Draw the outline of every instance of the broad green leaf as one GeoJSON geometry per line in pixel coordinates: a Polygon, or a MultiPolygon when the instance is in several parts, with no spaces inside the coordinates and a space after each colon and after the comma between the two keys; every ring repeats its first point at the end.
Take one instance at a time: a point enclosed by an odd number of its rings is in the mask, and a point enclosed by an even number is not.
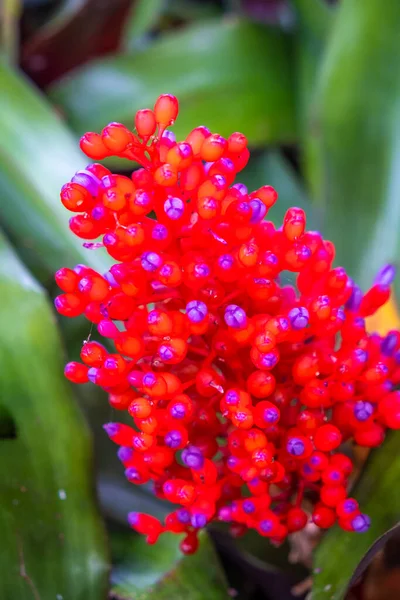
{"type": "Polygon", "coordinates": [[[226,600],[228,597],[225,579],[213,546],[206,533],[202,534],[199,550],[193,556],[183,556],[178,547],[181,536],[168,533],[162,535],[156,545],[150,546],[145,543],[144,537],[136,535],[131,531],[116,530],[110,534],[112,555],[114,566],[111,573],[111,598],[129,600],[226,600]]]}
{"type": "Polygon", "coordinates": [[[141,38],[150,32],[157,23],[164,9],[166,4],[165,0],[135,0],[131,9],[130,14],[124,29],[124,37],[125,41],[124,45],[127,49],[131,50],[135,49],[141,38]]]}
{"type": "Polygon", "coordinates": [[[60,189],[65,182],[70,180],[76,171],[85,166],[90,161],[85,159],[70,134],[50,107],[35,89],[20,75],[14,72],[0,61],[0,131],[0,219],[3,226],[25,260],[41,278],[52,277],[52,273],[62,266],[73,266],[78,263],[84,263],[102,272],[106,270],[109,262],[106,256],[98,251],[87,251],[82,246],[82,240],[78,240],[68,229],[68,220],[71,215],[62,205],[59,198],[60,189]]]}
{"type": "Polygon", "coordinates": [[[166,34],[145,51],[131,55],[122,55],[92,63],[66,78],[53,88],[51,96],[76,132],[99,131],[110,121],[120,121],[131,127],[135,111],[146,106],[152,106],[160,93],[176,94],[180,102],[180,114],[174,128],[178,139],[184,138],[192,128],[202,123],[223,135],[228,135],[233,131],[243,131],[253,145],[275,142],[292,141],[296,136],[292,89],[289,38],[277,31],[236,19],[221,21],[208,21],[166,34]]]}
{"type": "Polygon", "coordinates": [[[312,596],[312,600],[342,600],[348,583],[355,568],[368,549],[375,541],[380,536],[400,520],[400,464],[397,458],[400,452],[400,432],[392,432],[382,447],[373,451],[354,494],[360,504],[361,509],[370,516],[372,522],[369,531],[363,534],[347,533],[336,527],[328,533],[316,551],[315,560],[315,577],[312,596]]]}
{"type": "Polygon", "coordinates": [[[315,97],[315,83],[322,63],[325,50],[334,21],[335,14],[333,7],[329,7],[325,0],[291,0],[296,14],[295,46],[296,50],[296,86],[297,112],[299,121],[298,126],[302,152],[301,159],[303,169],[310,189],[315,196],[319,185],[318,179],[319,173],[318,163],[321,159],[318,146],[313,135],[307,133],[315,127],[314,107],[315,97]]]}
{"type": "Polygon", "coordinates": [[[320,188],[317,192],[317,198],[322,207],[324,216],[324,231],[336,244],[338,262],[349,268],[351,274],[358,276],[363,287],[371,283],[374,274],[385,261],[397,259],[399,254],[400,204],[400,71],[399,67],[400,57],[399,31],[400,27],[400,1],[387,0],[382,8],[380,0],[342,0],[319,78],[314,123],[309,132],[317,141],[321,155],[318,163],[320,188]]]}
{"type": "Polygon", "coordinates": [[[2,537],[0,555],[0,597],[5,600],[69,600],[101,600],[104,596],[107,584],[108,560],[103,527],[93,498],[91,470],[91,444],[87,429],[63,374],[63,354],[52,311],[42,290],[0,236],[0,294],[2,301],[0,313],[0,421],[2,425],[0,439],[0,529],[2,537]]]}

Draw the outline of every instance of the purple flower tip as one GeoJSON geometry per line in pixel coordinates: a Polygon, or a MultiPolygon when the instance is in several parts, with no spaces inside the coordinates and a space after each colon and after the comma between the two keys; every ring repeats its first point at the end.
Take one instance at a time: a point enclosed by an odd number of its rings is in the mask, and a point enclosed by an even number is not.
{"type": "Polygon", "coordinates": [[[131,512],[129,513],[128,514],[127,519],[130,526],[133,527],[137,525],[139,521],[139,513],[135,512],[131,512]]]}
{"type": "Polygon", "coordinates": [[[178,509],[176,513],[177,515],[178,520],[182,523],[185,524],[189,523],[190,521],[191,516],[189,510],[182,508],[180,509],[178,509]]]}
{"type": "Polygon", "coordinates": [[[178,403],[171,408],[171,416],[176,419],[183,419],[186,415],[186,408],[184,404],[178,403]]]}
{"type": "Polygon", "coordinates": [[[125,476],[128,481],[133,482],[137,482],[141,480],[140,475],[136,467],[130,467],[125,470],[125,476]]]}
{"type": "Polygon", "coordinates": [[[171,360],[174,356],[174,354],[171,348],[167,345],[164,344],[159,347],[158,352],[159,355],[162,361],[167,361],[171,360]]]}
{"type": "Polygon", "coordinates": [[[264,415],[264,420],[269,423],[275,423],[279,420],[279,415],[277,410],[271,407],[264,410],[264,412],[263,417],[264,415]]]}
{"type": "Polygon", "coordinates": [[[88,370],[88,371],[87,375],[90,382],[95,384],[98,376],[99,370],[98,368],[92,367],[88,370]]]}
{"type": "Polygon", "coordinates": [[[355,517],[351,522],[351,524],[354,530],[355,531],[359,533],[363,533],[367,531],[371,525],[371,521],[368,515],[364,514],[360,514],[355,517]]]}
{"type": "Polygon", "coordinates": [[[191,517],[191,525],[196,528],[204,528],[207,522],[207,516],[201,513],[197,513],[191,517]]]}
{"type": "Polygon", "coordinates": [[[152,238],[156,240],[165,240],[168,236],[168,229],[162,224],[156,224],[152,231],[152,238]]]}
{"type": "Polygon", "coordinates": [[[264,519],[266,520],[261,521],[259,526],[260,526],[261,531],[265,532],[263,533],[268,533],[272,530],[273,526],[273,522],[269,519],[264,519]]]}
{"type": "Polygon", "coordinates": [[[391,264],[387,264],[381,268],[376,277],[374,281],[374,285],[378,285],[387,286],[391,285],[396,275],[396,267],[391,264]]]}
{"type": "Polygon", "coordinates": [[[344,503],[343,507],[344,511],[350,514],[356,510],[357,510],[358,506],[356,501],[352,499],[347,499],[344,503]]]}
{"type": "Polygon", "coordinates": [[[72,179],[71,182],[78,184],[85,188],[92,196],[97,196],[101,182],[94,174],[89,171],[85,169],[77,172],[72,179]]]}
{"type": "Polygon", "coordinates": [[[349,299],[345,304],[345,308],[350,311],[357,311],[361,303],[362,297],[363,297],[363,293],[359,286],[357,285],[353,282],[353,287],[351,295],[349,299]]]}
{"type": "Polygon", "coordinates": [[[165,444],[169,447],[173,449],[179,447],[182,442],[182,437],[180,432],[176,430],[171,430],[165,435],[164,440],[165,444]]]}
{"type": "Polygon", "coordinates": [[[243,509],[246,514],[250,514],[254,512],[255,511],[255,507],[254,503],[250,500],[244,500],[243,505],[242,504],[243,509]]]}
{"type": "Polygon", "coordinates": [[[394,332],[390,332],[385,338],[382,342],[380,348],[382,353],[386,356],[391,356],[396,348],[398,338],[396,333],[394,332]]]}
{"type": "Polygon", "coordinates": [[[154,252],[149,251],[142,254],[141,260],[141,265],[144,270],[149,272],[153,272],[157,270],[162,264],[162,258],[158,254],[154,252]]]}
{"type": "Polygon", "coordinates": [[[120,428],[120,425],[117,423],[110,422],[110,423],[105,424],[104,423],[103,428],[110,437],[111,437],[117,434],[120,428]]]}
{"type": "Polygon", "coordinates": [[[232,255],[228,254],[223,254],[225,255],[221,255],[218,259],[218,263],[219,267],[225,270],[231,269],[233,267],[234,263],[234,259],[232,255]]]}
{"type": "Polygon", "coordinates": [[[229,327],[236,328],[241,328],[245,327],[247,321],[247,317],[245,311],[237,305],[232,304],[227,306],[225,310],[224,317],[225,322],[229,327]]]}
{"type": "Polygon", "coordinates": [[[117,454],[118,458],[121,462],[125,462],[131,459],[134,453],[133,449],[129,447],[121,446],[118,451],[117,454]]]}
{"type": "Polygon", "coordinates": [[[238,190],[240,194],[244,196],[248,193],[248,189],[245,184],[241,183],[237,183],[233,185],[232,188],[238,190]]]}
{"type": "Polygon", "coordinates": [[[253,198],[249,203],[250,206],[252,210],[252,215],[250,221],[250,223],[259,223],[263,219],[266,214],[267,210],[266,207],[262,201],[257,198],[253,198]]]}
{"type": "Polygon", "coordinates": [[[298,438],[290,438],[287,443],[287,446],[286,446],[288,453],[294,456],[300,456],[304,453],[305,449],[305,447],[303,441],[298,438]]]}
{"type": "Polygon", "coordinates": [[[184,212],[185,207],[184,203],[181,198],[171,196],[167,198],[167,199],[164,203],[164,210],[167,216],[172,220],[177,220],[181,218],[184,212]]]}
{"type": "Polygon", "coordinates": [[[261,361],[262,364],[265,368],[270,369],[274,367],[277,363],[278,361],[278,357],[275,353],[271,352],[268,352],[270,353],[266,353],[262,354],[261,361]]]}
{"type": "Polygon", "coordinates": [[[355,405],[354,406],[354,414],[355,418],[359,421],[365,421],[373,414],[374,410],[373,406],[370,402],[364,401],[357,401],[355,405]]]}
{"type": "Polygon", "coordinates": [[[182,460],[186,466],[195,470],[203,468],[204,462],[204,457],[200,449],[194,446],[189,446],[184,449],[181,456],[182,460]]]}
{"type": "Polygon", "coordinates": [[[194,323],[198,323],[204,320],[208,313],[208,309],[207,306],[203,301],[194,300],[189,302],[186,306],[186,314],[190,321],[194,323]]]}

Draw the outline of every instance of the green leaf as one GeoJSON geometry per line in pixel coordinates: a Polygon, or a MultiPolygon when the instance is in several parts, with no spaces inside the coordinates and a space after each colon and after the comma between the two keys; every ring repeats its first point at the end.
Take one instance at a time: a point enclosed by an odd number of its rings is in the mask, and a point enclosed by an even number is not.
{"type": "Polygon", "coordinates": [[[2,304],[0,315],[0,419],[2,423],[0,441],[0,470],[2,474],[0,486],[0,526],[1,536],[0,598],[4,599],[33,600],[63,599],[86,600],[101,600],[106,592],[108,564],[104,532],[93,498],[91,474],[91,444],[85,424],[63,375],[62,350],[53,315],[43,292],[8,247],[3,237],[0,237],[0,293],[2,304]]]}
{"type": "Polygon", "coordinates": [[[400,206],[400,172],[398,166],[400,154],[400,50],[398,34],[400,27],[400,3],[396,0],[387,0],[383,11],[380,0],[342,0],[319,79],[315,118],[310,133],[317,141],[321,155],[319,163],[317,198],[322,206],[324,217],[324,231],[336,244],[338,262],[349,268],[351,275],[358,275],[363,286],[370,284],[374,274],[385,261],[397,259],[399,252],[400,206]]]}
{"type": "Polygon", "coordinates": [[[312,600],[340,600],[344,598],[345,590],[355,568],[368,549],[375,541],[380,536],[399,521],[400,515],[400,466],[399,461],[395,459],[400,453],[400,432],[393,432],[382,447],[373,451],[354,495],[357,499],[363,512],[367,513],[371,519],[371,526],[368,532],[361,534],[347,533],[336,527],[327,534],[318,548],[315,557],[315,577],[312,596],[312,600]]]}
{"type": "Polygon", "coordinates": [[[126,24],[124,30],[125,47],[130,50],[135,49],[140,39],[151,31],[158,21],[162,13],[165,6],[165,0],[137,0],[133,4],[126,24]]]}
{"type": "Polygon", "coordinates": [[[330,32],[334,23],[335,12],[333,8],[328,6],[325,0],[292,0],[297,19],[295,36],[296,56],[296,87],[297,109],[299,121],[299,135],[301,139],[301,162],[310,189],[315,196],[319,187],[318,176],[318,163],[320,159],[318,144],[312,135],[307,134],[314,126],[315,83],[320,69],[330,32]]]}
{"type": "Polygon", "coordinates": [[[74,130],[80,134],[87,130],[99,131],[110,121],[120,121],[131,127],[135,111],[148,105],[152,106],[159,94],[168,92],[176,95],[180,101],[181,111],[174,129],[178,139],[185,138],[191,129],[202,123],[225,136],[236,130],[243,131],[253,145],[276,142],[292,141],[296,136],[291,76],[289,39],[282,33],[237,19],[221,21],[209,21],[167,34],[158,40],[148,49],[134,55],[123,55],[89,64],[54,87],[51,95],[56,104],[60,106],[74,130]]]}
{"type": "Polygon", "coordinates": [[[59,198],[60,189],[65,182],[70,180],[74,173],[90,161],[84,159],[69,133],[40,94],[21,76],[15,73],[0,61],[0,127],[2,134],[0,138],[0,219],[5,230],[18,247],[19,252],[33,271],[44,279],[62,266],[72,266],[82,262],[102,272],[106,270],[109,261],[104,253],[85,250],[82,246],[82,240],[78,240],[68,229],[68,219],[71,214],[62,205],[59,198]]]}
{"type": "Polygon", "coordinates": [[[228,597],[226,583],[219,562],[212,544],[206,533],[202,534],[199,550],[193,556],[183,556],[178,547],[180,536],[168,533],[162,535],[156,545],[150,546],[145,543],[144,537],[136,535],[132,531],[116,530],[110,536],[114,566],[111,573],[111,598],[117,600],[224,600],[228,597]]]}

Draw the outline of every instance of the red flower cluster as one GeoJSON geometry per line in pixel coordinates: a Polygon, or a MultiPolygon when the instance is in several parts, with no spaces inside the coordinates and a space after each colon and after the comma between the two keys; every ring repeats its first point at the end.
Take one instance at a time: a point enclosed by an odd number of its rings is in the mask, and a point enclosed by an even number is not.
{"type": "Polygon", "coordinates": [[[92,160],[114,155],[135,160],[143,166],[129,177],[113,174],[101,164],[90,164],[61,189],[63,206],[78,214],[69,221],[72,232],[86,240],[103,239],[85,246],[103,246],[117,262],[104,275],[82,265],[57,271],[56,280],[63,293],[54,301],[58,312],[70,318],[83,314],[115,348],[113,352],[95,340],[83,343],[81,361],[67,364],[66,377],[76,383],[91,382],[107,390],[112,408],[129,412],[133,424],[109,423],[104,428],[112,440],[120,446],[118,454],[128,480],[139,485],[153,480],[156,495],[180,506],[168,515],[164,524],[146,514],[130,513],[128,522],[152,544],[164,530],[185,535],[180,547],[187,553],[196,551],[198,531],[213,520],[229,521],[237,534],[251,527],[276,542],[303,528],[310,519],[321,528],[329,528],[337,521],[344,530],[363,532],[369,527],[369,519],[347,495],[347,484],[353,462],[337,449],[351,437],[358,444],[374,448],[382,443],[386,428],[400,428],[400,396],[394,387],[400,383],[400,332],[394,331],[383,337],[367,334],[364,319],[388,300],[395,269],[388,264],[378,275],[372,288],[364,295],[341,267],[332,268],[335,253],[333,244],[314,231],[305,231],[306,217],[301,208],[289,208],[280,229],[265,219],[278,194],[268,185],[250,193],[234,179],[249,158],[246,136],[234,132],[227,140],[202,126],[195,129],[179,144],[168,129],[178,115],[178,102],[174,96],[160,95],[153,110],[140,110],[135,117],[136,135],[119,123],[110,123],[100,134],[88,133],[81,139],[81,148],[92,160]],[[283,271],[298,273],[296,288],[280,283],[283,271]],[[313,507],[310,517],[303,506],[313,507]]]}

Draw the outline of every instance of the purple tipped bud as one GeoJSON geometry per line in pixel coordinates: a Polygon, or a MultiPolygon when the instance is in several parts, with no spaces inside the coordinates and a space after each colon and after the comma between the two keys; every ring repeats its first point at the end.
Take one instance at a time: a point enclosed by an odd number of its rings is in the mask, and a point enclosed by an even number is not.
{"type": "Polygon", "coordinates": [[[159,346],[158,353],[162,361],[169,361],[173,359],[174,358],[174,354],[171,348],[167,345],[162,344],[164,345],[159,346]]]}
{"type": "Polygon", "coordinates": [[[246,514],[250,514],[254,512],[255,511],[255,507],[254,503],[250,500],[244,500],[242,507],[244,511],[246,514]]]}
{"type": "Polygon", "coordinates": [[[88,379],[90,382],[95,384],[99,375],[99,369],[94,367],[92,367],[88,370],[87,375],[88,379]]]}
{"type": "Polygon", "coordinates": [[[368,352],[365,350],[361,348],[357,348],[354,352],[354,355],[357,360],[361,363],[363,363],[367,362],[368,358],[368,352]]]}
{"type": "Polygon", "coordinates": [[[350,514],[358,510],[358,503],[353,499],[346,499],[343,504],[343,511],[350,514]]]}
{"type": "Polygon", "coordinates": [[[103,188],[108,189],[115,186],[116,184],[116,180],[114,175],[110,174],[105,176],[101,178],[101,184],[103,188]]]}
{"type": "Polygon", "coordinates": [[[340,307],[337,311],[337,319],[343,322],[346,320],[346,316],[344,310],[341,308],[340,307]]]}
{"type": "Polygon", "coordinates": [[[247,195],[248,191],[248,188],[242,183],[237,183],[233,185],[232,188],[238,190],[241,195],[243,196],[247,195]]]}
{"type": "Polygon", "coordinates": [[[186,408],[184,404],[178,403],[171,408],[170,413],[172,417],[173,418],[177,419],[181,419],[185,418],[186,414],[186,408]]]}
{"type": "Polygon", "coordinates": [[[173,142],[177,141],[176,140],[176,137],[174,133],[170,130],[167,129],[163,131],[162,138],[165,138],[173,142]]]}
{"type": "Polygon", "coordinates": [[[118,451],[117,454],[119,460],[123,463],[128,461],[131,460],[134,454],[134,450],[133,449],[129,447],[121,446],[118,451]]]}
{"type": "Polygon", "coordinates": [[[204,457],[200,449],[194,446],[189,446],[183,450],[181,457],[184,464],[188,467],[195,470],[201,469],[204,465],[204,457]]]}
{"type": "Polygon", "coordinates": [[[392,284],[396,275],[396,268],[393,264],[388,264],[381,268],[374,280],[374,285],[388,286],[392,284]]]}
{"type": "Polygon", "coordinates": [[[300,456],[304,454],[305,450],[305,446],[303,442],[303,441],[298,438],[290,438],[287,442],[286,448],[288,453],[292,455],[293,456],[300,456]]]}
{"type": "Polygon", "coordinates": [[[184,524],[188,524],[190,521],[191,516],[189,510],[182,508],[177,510],[176,514],[179,521],[184,524]]]}
{"type": "Polygon", "coordinates": [[[237,305],[232,304],[227,306],[225,310],[224,317],[225,323],[230,327],[239,329],[245,327],[247,322],[247,317],[245,311],[237,305]]]}
{"type": "Polygon", "coordinates": [[[193,269],[195,274],[199,277],[208,277],[210,274],[210,269],[208,265],[204,263],[199,263],[201,264],[196,264],[193,269]]]}
{"type": "Polygon", "coordinates": [[[164,211],[168,217],[172,220],[177,220],[181,218],[184,213],[185,204],[181,198],[169,196],[164,203],[164,211]]]}
{"type": "Polygon", "coordinates": [[[127,518],[128,522],[131,527],[135,527],[139,522],[140,517],[139,513],[135,512],[129,512],[127,518]]]}
{"type": "Polygon", "coordinates": [[[136,467],[130,467],[125,470],[125,476],[127,480],[134,483],[139,482],[142,480],[141,476],[136,467]]]}
{"type": "Polygon", "coordinates": [[[355,531],[359,533],[363,533],[367,531],[370,527],[371,521],[368,515],[364,514],[360,514],[355,517],[351,522],[352,527],[355,531]]]}
{"type": "Polygon", "coordinates": [[[196,528],[204,528],[207,523],[207,516],[201,513],[197,513],[191,517],[191,525],[196,528]]]}
{"type": "Polygon", "coordinates": [[[373,414],[374,410],[373,406],[370,402],[364,401],[357,401],[354,406],[354,417],[359,421],[365,421],[373,414]]]}
{"type": "Polygon", "coordinates": [[[353,287],[351,295],[347,302],[346,301],[345,308],[348,310],[353,312],[357,311],[361,303],[362,297],[363,297],[363,293],[360,287],[353,282],[353,287]]]}
{"type": "Polygon", "coordinates": [[[265,353],[261,354],[261,363],[263,367],[267,369],[271,369],[277,364],[279,359],[277,355],[273,352],[267,352],[269,353],[265,353]]]}
{"type": "Polygon", "coordinates": [[[207,306],[203,301],[194,300],[189,302],[186,306],[186,314],[190,321],[194,323],[198,323],[202,321],[206,318],[208,314],[208,310],[207,306]]]}
{"type": "Polygon", "coordinates": [[[252,217],[251,215],[250,223],[258,223],[263,220],[263,219],[266,215],[267,209],[263,202],[257,198],[253,198],[249,203],[250,206],[252,210],[252,217]]]}
{"type": "Polygon", "coordinates": [[[225,402],[230,406],[235,406],[239,405],[240,397],[239,393],[235,390],[228,390],[225,395],[224,398],[225,402]]]}
{"type": "Polygon", "coordinates": [[[167,239],[168,235],[168,229],[162,224],[158,224],[154,226],[154,227],[151,234],[153,239],[161,241],[167,239]]]}
{"type": "Polygon", "coordinates": [[[266,409],[265,409],[263,413],[263,417],[265,421],[271,424],[276,423],[279,419],[279,414],[277,409],[270,407],[266,409]]]}
{"type": "Polygon", "coordinates": [[[171,430],[165,435],[164,440],[165,444],[169,447],[173,449],[178,448],[182,443],[182,436],[180,432],[176,430],[171,430]]]}
{"type": "MultiPolygon", "coordinates": [[[[103,206],[96,206],[91,212],[91,216],[94,220],[98,221],[104,218],[106,214],[106,208],[103,206]]],[[[103,238],[103,242],[107,245],[111,245],[113,243],[114,237],[112,234],[106,234],[103,238]]]]}
{"type": "Polygon", "coordinates": [[[232,511],[231,507],[227,506],[223,507],[221,507],[218,513],[218,516],[219,520],[223,521],[228,522],[232,520],[232,511]]]}
{"type": "Polygon", "coordinates": [[[135,195],[134,200],[134,204],[143,208],[150,207],[152,203],[152,199],[149,193],[143,190],[138,190],[135,195]]]}
{"type": "Polygon", "coordinates": [[[110,438],[111,438],[116,435],[119,431],[120,430],[120,426],[118,423],[114,423],[110,422],[110,423],[105,424],[104,423],[103,428],[106,432],[110,438]]]}
{"type": "Polygon", "coordinates": [[[382,353],[386,356],[391,356],[396,348],[397,344],[398,338],[397,334],[394,332],[390,332],[385,338],[382,342],[380,348],[382,353]]]}
{"type": "Polygon", "coordinates": [[[295,307],[289,311],[288,315],[292,328],[297,330],[307,327],[309,320],[309,314],[308,310],[304,307],[295,307]]]}
{"type": "Polygon", "coordinates": [[[265,533],[269,533],[273,529],[274,525],[273,521],[269,519],[264,519],[266,520],[261,521],[259,525],[261,531],[265,533]]]}
{"type": "Polygon", "coordinates": [[[151,372],[147,372],[149,373],[144,374],[142,378],[142,385],[147,387],[151,387],[152,386],[156,383],[157,379],[155,374],[151,372]]]}
{"type": "Polygon", "coordinates": [[[234,259],[232,255],[228,254],[223,254],[225,255],[221,255],[218,259],[218,266],[224,270],[228,270],[232,268],[234,264],[234,259]]]}
{"type": "Polygon", "coordinates": [[[148,272],[153,272],[157,270],[161,266],[163,261],[160,255],[154,252],[149,251],[142,254],[141,260],[141,265],[144,270],[148,272]]]}
{"type": "Polygon", "coordinates": [[[92,196],[97,196],[101,183],[100,179],[96,177],[93,173],[85,169],[77,172],[71,180],[71,182],[78,184],[85,188],[92,196]]]}

